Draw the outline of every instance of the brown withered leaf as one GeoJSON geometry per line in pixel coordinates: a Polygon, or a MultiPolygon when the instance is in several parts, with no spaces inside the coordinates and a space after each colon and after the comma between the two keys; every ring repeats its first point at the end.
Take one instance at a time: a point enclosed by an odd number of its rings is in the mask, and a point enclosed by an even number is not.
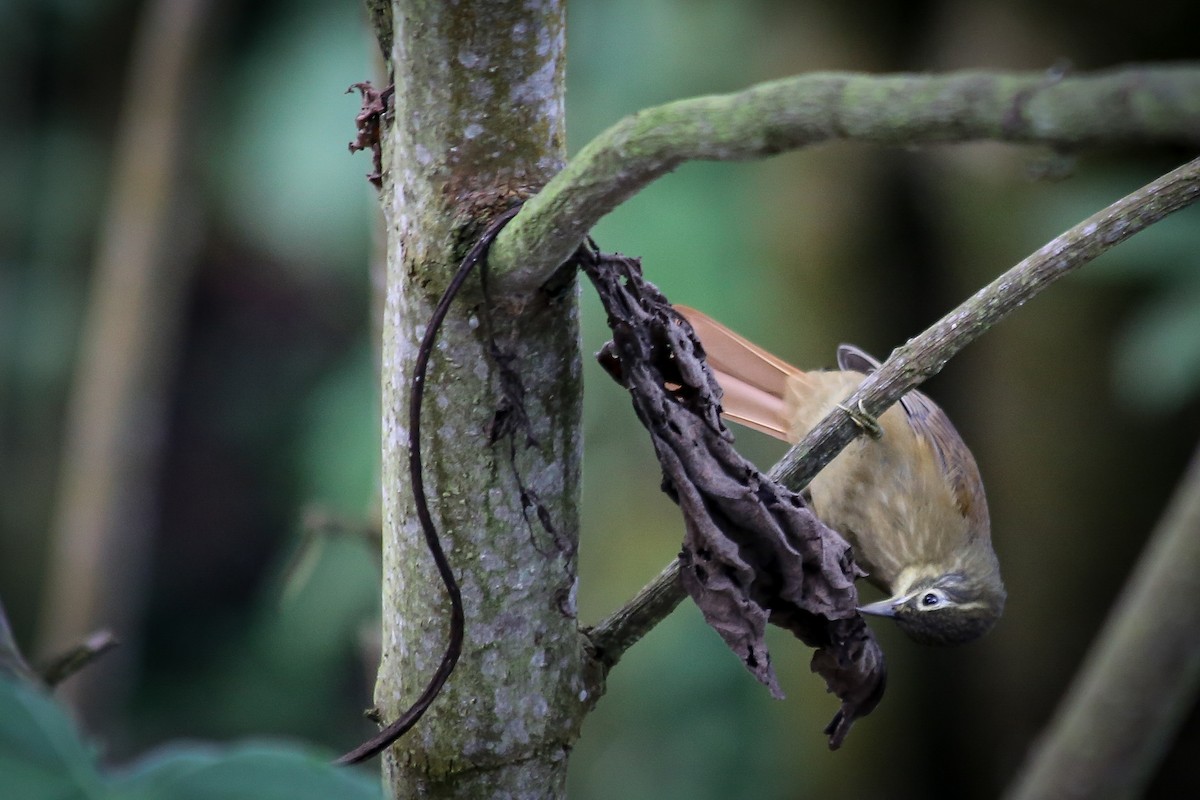
{"type": "Polygon", "coordinates": [[[635,411],[650,435],[663,471],[663,488],[678,504],[686,522],[681,556],[681,582],[707,620],[755,677],[777,697],[782,696],[764,639],[767,622],[783,627],[815,650],[811,665],[843,703],[826,730],[831,748],[839,747],[854,720],[871,712],[883,694],[886,672],[882,651],[858,613],[854,579],[861,574],[853,562],[848,543],[813,514],[800,495],[771,480],[735,451],[733,438],[720,419],[720,389],[704,361],[702,349],[690,327],[654,286],[643,279],[639,261],[619,256],[589,253],[580,258],[606,309],[613,339],[598,356],[608,372],[630,391],[635,411]]]}
{"type": "Polygon", "coordinates": [[[362,102],[360,110],[355,119],[357,131],[356,138],[348,144],[351,153],[367,149],[371,150],[373,159],[373,171],[367,174],[368,180],[379,189],[382,185],[382,123],[390,111],[390,105],[394,92],[394,84],[379,90],[368,81],[352,84],[347,90],[348,93],[357,89],[361,92],[362,102]]]}

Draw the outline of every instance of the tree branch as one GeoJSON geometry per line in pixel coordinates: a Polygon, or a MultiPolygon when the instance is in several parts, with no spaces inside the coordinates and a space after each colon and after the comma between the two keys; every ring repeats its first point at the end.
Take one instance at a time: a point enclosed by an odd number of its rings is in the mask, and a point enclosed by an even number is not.
{"type": "Polygon", "coordinates": [[[56,687],[68,678],[80,671],[119,645],[119,641],[111,631],[105,629],[90,633],[61,653],[55,655],[39,669],[40,678],[48,687],[56,687]]]}
{"type": "Polygon", "coordinates": [[[605,673],[620,660],[624,653],[646,633],[675,610],[687,594],[679,582],[680,562],[676,559],[669,563],[655,579],[648,584],[629,602],[597,624],[586,629],[585,633],[591,645],[591,655],[602,664],[605,673]]]}
{"type": "MultiPolygon", "coordinates": [[[[1148,184],[1066,231],[993,281],[917,337],[895,351],[842,405],[878,417],[903,395],[940,371],[952,356],[1053,283],[1159,219],[1200,199],[1200,159],[1196,159],[1148,184]]],[[[608,666],[616,663],[625,651],[667,616],[684,596],[677,561],[667,567],[627,605],[587,632],[593,646],[608,666]]],[[[837,409],[821,421],[769,471],[768,476],[797,492],[861,432],[847,412],[837,409]]]]}
{"type": "Polygon", "coordinates": [[[1200,143],[1200,64],[1161,67],[1134,67],[1069,77],[1053,73],[997,73],[974,71],[932,76],[912,75],[873,76],[849,73],[812,73],[760,84],[736,93],[686,99],[643,110],[622,120],[589,142],[526,206],[495,242],[490,261],[496,282],[511,292],[530,292],[545,282],[556,267],[568,259],[597,221],[654,180],[690,160],[748,160],[837,139],[903,145],[984,140],[1045,144],[1060,148],[1121,144],[1200,143]]]}
{"type": "Polygon", "coordinates": [[[1041,798],[1111,798],[1140,796],[1200,688],[1200,578],[1200,464],[1199,449],[1100,635],[1084,660],[1084,666],[1045,733],[1006,795],[1013,800],[1041,798]]]}
{"type": "MultiPolygon", "coordinates": [[[[42,607],[37,652],[53,654],[99,626],[130,632],[139,628],[154,521],[154,495],[161,458],[161,435],[166,426],[168,386],[198,239],[190,212],[192,184],[185,170],[199,75],[198,63],[211,43],[207,35],[218,3],[207,0],[159,0],[143,4],[122,102],[109,195],[99,231],[64,432],[42,607]]],[[[131,679],[131,651],[125,651],[62,688],[61,696],[74,703],[85,720],[105,719],[120,703],[131,679]]]]}

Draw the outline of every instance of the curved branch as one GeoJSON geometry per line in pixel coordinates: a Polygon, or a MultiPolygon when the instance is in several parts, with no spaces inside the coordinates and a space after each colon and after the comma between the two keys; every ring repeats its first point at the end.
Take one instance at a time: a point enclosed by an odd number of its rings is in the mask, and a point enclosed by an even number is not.
{"type": "MultiPolygon", "coordinates": [[[[846,408],[860,408],[876,418],[903,395],[940,371],[952,356],[1053,283],[1163,217],[1200,199],[1200,159],[1196,159],[1148,184],[1063,233],[993,281],[931,327],[895,351],[842,405],[846,408]]],[[[593,648],[602,653],[607,664],[615,664],[623,652],[668,615],[684,595],[677,561],[669,566],[628,604],[587,632],[593,648]]],[[[768,476],[797,492],[861,432],[847,411],[837,409],[822,420],[769,471],[768,476]]]]}
{"type": "Polygon", "coordinates": [[[1200,690],[1200,580],[1200,536],[1200,454],[1199,450],[1153,534],[1135,570],[1053,720],[1006,795],[1013,800],[1032,800],[1036,798],[1139,797],[1200,690]]]}
{"type": "Polygon", "coordinates": [[[898,145],[985,140],[1044,144],[1062,148],[1133,143],[1200,143],[1200,64],[1161,67],[1135,67],[1070,77],[1052,73],[999,73],[972,71],[935,76],[913,75],[873,76],[849,73],[814,73],[763,83],[737,93],[686,99],[643,110],[622,120],[589,142],[525,207],[494,243],[491,259],[494,279],[508,291],[525,292],[542,285],[556,267],[568,259],[598,220],[654,180],[689,160],[748,160],[831,140],[846,139],[898,145]]]}

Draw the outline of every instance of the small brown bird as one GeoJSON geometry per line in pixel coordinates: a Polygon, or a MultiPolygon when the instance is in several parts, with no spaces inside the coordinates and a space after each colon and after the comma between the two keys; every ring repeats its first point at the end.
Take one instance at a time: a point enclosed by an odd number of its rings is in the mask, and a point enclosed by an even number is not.
{"type": "MultiPolygon", "coordinates": [[[[808,489],[816,516],[851,541],[857,562],[868,571],[868,580],[888,594],[888,599],[861,607],[860,613],[891,617],[908,636],[922,644],[943,645],[967,643],[989,631],[1002,613],[1006,595],[990,538],[990,524],[983,486],[974,458],[943,411],[925,395],[912,390],[878,419],[878,438],[858,437],[813,479],[808,489]]],[[[724,417],[793,444],[849,396],[879,363],[857,348],[843,344],[838,351],[839,370],[805,372],[791,366],[693,308],[675,306],[696,331],[723,393],[724,417]]]]}

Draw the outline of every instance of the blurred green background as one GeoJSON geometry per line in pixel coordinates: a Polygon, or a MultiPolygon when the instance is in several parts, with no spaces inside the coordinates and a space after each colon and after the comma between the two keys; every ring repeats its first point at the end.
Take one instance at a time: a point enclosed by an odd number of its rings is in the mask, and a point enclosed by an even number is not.
{"type": "MultiPolygon", "coordinates": [[[[368,156],[346,154],[358,102],[344,88],[374,74],[374,49],[356,2],[215,2],[191,100],[180,247],[189,265],[164,374],[165,398],[145,415],[158,456],[140,552],[121,553],[130,594],[122,655],[96,668],[104,700],[86,713],[89,729],[117,762],[168,738],[219,738],[258,734],[303,737],[343,751],[364,736],[378,604],[376,544],[357,531],[372,524],[378,442],[369,296],[375,214],[368,156]],[[335,518],[334,532],[301,544],[315,514],[335,518]]],[[[572,758],[573,798],[993,797],[1005,785],[1048,718],[1130,568],[1200,433],[1200,209],[1190,209],[1141,235],[1039,298],[952,362],[928,389],[948,410],[981,463],[1010,599],[1005,619],[986,640],[954,651],[924,650],[878,625],[891,666],[887,698],[836,754],[827,752],[820,730],[835,709],[798,643],[774,634],[771,649],[788,700],[772,702],[686,604],[619,665],[572,758]]],[[[617,210],[593,232],[601,247],[643,257],[647,275],[674,300],[701,308],[797,365],[830,366],[836,343],[850,340],[881,356],[1057,233],[1194,154],[1171,149],[1086,153],[1066,172],[1061,156],[1034,148],[977,145],[891,149],[836,143],[752,164],[687,164],[617,210]]],[[[0,593],[20,639],[33,654],[42,639],[68,401],[113,159],[114,133],[141,4],[130,0],[0,0],[0,408],[0,593]]],[[[577,0],[568,6],[568,128],[571,151],[623,116],[644,106],[810,70],[933,71],[972,67],[1041,70],[1068,63],[1078,70],[1195,57],[1200,5],[1185,3],[890,2],[657,0],[577,0]]],[[[580,606],[584,623],[618,607],[676,554],[680,533],[676,509],[660,494],[654,457],[620,390],[589,360],[580,606]]],[[[1194,708],[1152,791],[1200,796],[1200,725],[1194,708]]],[[[594,352],[606,338],[598,305],[585,286],[585,350],[594,352]]],[[[737,433],[748,455],[767,467],[783,450],[757,433],[737,433]]]]}

